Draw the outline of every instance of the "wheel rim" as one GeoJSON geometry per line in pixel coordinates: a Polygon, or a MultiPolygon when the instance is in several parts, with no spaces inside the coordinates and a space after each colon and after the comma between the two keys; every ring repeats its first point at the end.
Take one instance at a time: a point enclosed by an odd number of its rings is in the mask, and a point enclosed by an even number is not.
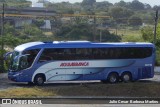
{"type": "Polygon", "coordinates": [[[123,81],[128,82],[126,81],[130,81],[130,75],[129,74],[125,74],[123,77],[123,81]]]}
{"type": "Polygon", "coordinates": [[[37,84],[41,85],[41,83],[42,85],[44,81],[42,77],[38,77],[37,80],[37,84]]]}
{"type": "Polygon", "coordinates": [[[113,74],[110,78],[110,82],[113,83],[115,83],[117,80],[116,76],[114,75],[113,74]]]}

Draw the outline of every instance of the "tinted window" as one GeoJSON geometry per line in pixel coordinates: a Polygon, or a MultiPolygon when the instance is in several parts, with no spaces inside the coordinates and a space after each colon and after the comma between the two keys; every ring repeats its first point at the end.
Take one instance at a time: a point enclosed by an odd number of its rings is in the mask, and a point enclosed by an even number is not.
{"type": "Polygon", "coordinates": [[[125,48],[63,48],[55,49],[57,48],[48,49],[44,49],[40,58],[39,61],[40,62],[48,61],[53,60],[84,60],[101,59],[131,59],[144,58],[148,57],[152,55],[152,48],[144,47],[136,47],[130,48],[132,47],[129,47],[125,48]]]}
{"type": "Polygon", "coordinates": [[[22,53],[23,55],[28,54],[28,56],[27,61],[29,65],[27,66],[30,67],[32,65],[36,57],[40,50],[41,49],[35,49],[31,50],[27,50],[22,53]]]}

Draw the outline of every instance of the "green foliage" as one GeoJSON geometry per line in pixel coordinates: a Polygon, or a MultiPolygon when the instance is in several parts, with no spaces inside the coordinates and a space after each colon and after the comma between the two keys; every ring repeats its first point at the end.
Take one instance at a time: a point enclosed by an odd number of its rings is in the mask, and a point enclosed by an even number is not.
{"type": "MultiPolygon", "coordinates": [[[[148,26],[143,28],[142,27],[141,34],[142,32],[142,36],[144,40],[149,42],[153,42],[154,35],[153,31],[153,27],[151,27],[148,26]]],[[[156,65],[160,65],[160,21],[157,27],[157,31],[156,44],[156,65]]]]}
{"type": "Polygon", "coordinates": [[[141,30],[142,36],[144,40],[149,42],[153,42],[153,38],[154,36],[153,32],[153,28],[149,26],[145,26],[147,27],[143,27],[141,30]]]}
{"type": "Polygon", "coordinates": [[[113,17],[116,21],[118,23],[127,23],[127,20],[126,19],[131,16],[134,12],[124,7],[113,7],[109,9],[109,15],[113,17]]]}
{"type": "Polygon", "coordinates": [[[3,3],[7,4],[6,5],[11,7],[12,6],[20,8],[23,7],[28,7],[33,3],[31,1],[25,0],[0,0],[0,4],[3,3]]]}
{"type": "Polygon", "coordinates": [[[115,6],[122,7],[128,7],[128,5],[125,1],[121,0],[120,2],[116,3],[115,2],[115,6]]]}
{"type": "Polygon", "coordinates": [[[160,49],[156,49],[156,61],[155,65],[158,66],[160,65],[160,49]]]}
{"type": "Polygon", "coordinates": [[[131,16],[128,20],[128,24],[132,26],[141,26],[142,24],[142,19],[140,17],[136,16],[132,15],[134,16],[131,16]]]}
{"type": "MultiPolygon", "coordinates": [[[[44,38],[44,34],[43,34],[42,30],[40,30],[37,26],[33,25],[25,24],[23,30],[16,29],[11,25],[8,23],[6,24],[5,24],[4,28],[4,32],[3,39],[4,45],[12,47],[14,47],[25,42],[31,41],[35,41],[40,40],[43,38],[44,38]]],[[[0,38],[0,43],[2,42],[0,38]]]]}
{"type": "Polygon", "coordinates": [[[104,2],[96,2],[95,5],[95,9],[100,11],[104,10],[102,11],[106,10],[107,12],[107,8],[108,10],[110,6],[113,6],[113,4],[107,1],[102,1],[104,2]]]}
{"type": "Polygon", "coordinates": [[[92,27],[90,25],[82,23],[79,24],[67,25],[61,27],[59,32],[56,33],[57,37],[65,38],[65,40],[92,40],[93,36],[92,31],[92,27]]]}
{"type": "Polygon", "coordinates": [[[130,5],[130,8],[136,10],[143,10],[144,8],[144,4],[140,2],[137,0],[133,0],[130,5]]]}
{"type": "Polygon", "coordinates": [[[83,0],[82,2],[82,6],[93,6],[94,3],[96,3],[96,0],[83,0]]]}
{"type": "MultiPolygon", "coordinates": [[[[153,27],[149,26],[145,26],[147,27],[143,27],[141,30],[142,36],[144,40],[149,42],[153,42],[154,35],[154,31],[153,33],[154,30],[153,27]]],[[[160,49],[160,21],[157,27],[157,33],[156,40],[157,44],[156,44],[160,49]]]]}
{"type": "Polygon", "coordinates": [[[159,10],[160,10],[160,4],[159,6],[155,5],[153,8],[153,10],[156,10],[154,11],[159,10]]]}
{"type": "Polygon", "coordinates": [[[133,35],[135,36],[131,35],[126,35],[122,37],[122,41],[125,42],[144,42],[143,38],[139,35],[133,35]]]}
{"type": "Polygon", "coordinates": [[[23,34],[26,36],[32,36],[30,37],[35,36],[39,36],[43,35],[43,32],[37,27],[33,25],[26,24],[25,23],[24,28],[23,34]]]}
{"type": "Polygon", "coordinates": [[[44,25],[45,23],[43,19],[37,19],[39,20],[34,20],[32,21],[33,23],[34,24],[38,27],[40,27],[44,25]]]}
{"type": "MultiPolygon", "coordinates": [[[[111,34],[108,30],[104,29],[106,30],[98,30],[100,31],[96,33],[101,33],[101,42],[120,42],[122,38],[120,38],[122,37],[114,34],[111,34]]],[[[99,40],[100,38],[100,34],[97,34],[96,36],[96,40],[99,40]]]]}
{"type": "Polygon", "coordinates": [[[149,11],[147,12],[143,13],[145,14],[140,13],[136,16],[138,16],[142,18],[143,19],[143,23],[150,25],[153,25],[154,23],[153,16],[154,16],[153,12],[149,11]]]}

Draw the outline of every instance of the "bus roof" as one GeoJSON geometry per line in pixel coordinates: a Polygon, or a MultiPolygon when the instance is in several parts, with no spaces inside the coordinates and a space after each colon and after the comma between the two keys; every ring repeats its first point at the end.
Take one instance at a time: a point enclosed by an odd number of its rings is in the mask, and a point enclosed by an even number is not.
{"type": "Polygon", "coordinates": [[[31,42],[20,45],[15,48],[15,51],[20,51],[32,49],[49,48],[92,48],[96,47],[94,48],[98,47],[96,48],[101,47],[153,47],[155,46],[151,43],[141,42],[121,42],[113,43],[109,43],[105,42],[107,43],[101,42],[103,43],[98,42],[82,41],[55,41],[53,42],[31,42]]]}

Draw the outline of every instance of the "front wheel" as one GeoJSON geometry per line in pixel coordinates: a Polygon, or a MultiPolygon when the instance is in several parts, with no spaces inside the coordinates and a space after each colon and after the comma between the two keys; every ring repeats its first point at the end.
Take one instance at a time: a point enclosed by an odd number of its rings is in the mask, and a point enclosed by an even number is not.
{"type": "Polygon", "coordinates": [[[118,82],[119,78],[118,74],[116,73],[111,73],[110,75],[109,73],[108,80],[110,83],[114,83],[118,82]]]}
{"type": "Polygon", "coordinates": [[[37,75],[34,80],[34,84],[40,86],[42,86],[44,84],[45,80],[43,76],[41,75],[37,75]]]}

